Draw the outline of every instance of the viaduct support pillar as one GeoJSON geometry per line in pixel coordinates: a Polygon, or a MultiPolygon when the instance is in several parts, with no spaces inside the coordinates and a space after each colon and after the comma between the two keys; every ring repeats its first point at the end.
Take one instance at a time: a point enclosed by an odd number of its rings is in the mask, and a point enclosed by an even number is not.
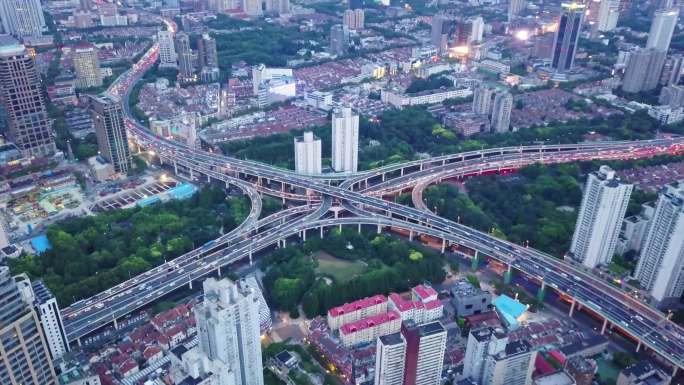
{"type": "Polygon", "coordinates": [[[320,237],[322,240],[323,236],[323,226],[320,226],[320,237]]]}
{"type": "Polygon", "coordinates": [[[537,300],[539,303],[543,303],[545,296],[545,283],[546,282],[542,281],[541,286],[538,291],[537,294],[537,300]]]}
{"type": "Polygon", "coordinates": [[[117,318],[113,318],[113,323],[116,330],[118,330],[118,323],[116,319],[117,318]]]}
{"type": "Polygon", "coordinates": [[[302,232],[302,239],[305,243],[306,241],[306,229],[303,229],[302,232]]]}
{"type": "Polygon", "coordinates": [[[253,264],[253,254],[251,250],[250,250],[248,255],[249,259],[249,263],[251,267],[253,264]]]}
{"type": "Polygon", "coordinates": [[[358,232],[360,235],[361,231],[361,225],[359,222],[358,227],[358,232]]]}
{"type": "Polygon", "coordinates": [[[509,285],[511,280],[512,273],[512,269],[510,264],[509,264],[505,273],[504,271],[503,280],[504,285],[509,285]]]}
{"type": "Polygon", "coordinates": [[[638,353],[640,350],[642,346],[642,344],[641,340],[639,340],[637,345],[636,352],[638,353]]]}
{"type": "Polygon", "coordinates": [[[571,317],[572,317],[573,314],[575,309],[576,303],[575,299],[573,299],[571,303],[571,304],[568,316],[571,317]]]}
{"type": "Polygon", "coordinates": [[[192,289],[193,287],[192,284],[192,279],[189,279],[188,284],[189,285],[189,289],[193,290],[192,289]]]}
{"type": "Polygon", "coordinates": [[[173,164],[174,170],[174,172],[177,176],[178,172],[178,166],[176,161],[174,161],[173,164]]]}
{"type": "Polygon", "coordinates": [[[414,235],[412,230],[410,230],[409,233],[409,240],[412,241],[413,241],[413,237],[414,235]]]}
{"type": "Polygon", "coordinates": [[[78,346],[81,347],[82,347],[82,345],[80,337],[76,339],[77,343],[78,346]]]}
{"type": "Polygon", "coordinates": [[[603,323],[601,330],[601,335],[604,335],[606,329],[608,324],[608,319],[606,318],[603,323]]]}
{"type": "Polygon", "coordinates": [[[477,250],[475,250],[475,254],[472,259],[471,262],[471,270],[475,271],[478,269],[479,263],[479,254],[477,250]]]}
{"type": "Polygon", "coordinates": [[[221,275],[221,268],[220,264],[218,265],[217,266],[217,274],[219,278],[221,275]]]}
{"type": "Polygon", "coordinates": [[[446,245],[446,239],[442,239],[441,252],[443,254],[445,253],[446,245]]]}
{"type": "Polygon", "coordinates": [[[382,229],[382,226],[379,224],[378,223],[377,230],[377,234],[380,234],[382,229]]]}

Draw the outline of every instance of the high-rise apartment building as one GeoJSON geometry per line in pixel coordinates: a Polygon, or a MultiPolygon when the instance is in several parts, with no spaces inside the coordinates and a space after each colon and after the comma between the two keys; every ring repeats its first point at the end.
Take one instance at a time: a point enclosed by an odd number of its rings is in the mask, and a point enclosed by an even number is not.
{"type": "Polygon", "coordinates": [[[508,20],[509,22],[516,18],[526,7],[526,0],[509,0],[508,9],[508,20]]]}
{"type": "Polygon", "coordinates": [[[197,80],[197,79],[193,62],[194,54],[191,48],[189,35],[183,32],[177,32],[175,38],[175,50],[178,57],[178,65],[179,71],[178,76],[180,83],[189,83],[197,80]]]}
{"type": "Polygon", "coordinates": [[[403,335],[399,332],[379,337],[377,340],[376,349],[375,380],[373,385],[404,385],[404,377],[406,350],[406,341],[403,335]]]}
{"type": "Polygon", "coordinates": [[[660,80],[660,84],[665,85],[663,86],[678,85],[679,84],[682,76],[682,71],[684,71],[684,56],[680,54],[669,55],[666,60],[663,69],[660,80]]]}
{"type": "Polygon", "coordinates": [[[113,96],[105,94],[90,97],[90,108],[98,144],[99,154],[111,164],[116,172],[125,173],[131,168],[131,163],[132,159],[128,143],[126,129],[124,122],[123,110],[119,99],[113,96]]]}
{"type": "Polygon", "coordinates": [[[322,170],[321,161],[321,139],[314,136],[313,132],[304,132],[303,136],[294,138],[295,156],[295,172],[302,174],[320,174],[322,170]]]}
{"type": "Polygon", "coordinates": [[[532,374],[534,370],[534,364],[536,353],[526,341],[522,340],[509,342],[506,334],[502,329],[483,328],[471,330],[468,337],[464,359],[463,376],[479,384],[486,385],[527,385],[532,383],[532,374]]]}
{"type": "Polygon", "coordinates": [[[658,102],[662,105],[667,105],[675,108],[684,106],[684,85],[671,85],[662,88],[660,93],[658,102]]]}
{"type": "Polygon", "coordinates": [[[677,23],[679,12],[675,7],[670,9],[662,9],[655,12],[649,33],[646,48],[653,48],[658,50],[668,52],[675,27],[677,23]]]}
{"type": "Polygon", "coordinates": [[[69,350],[68,342],[60,310],[55,297],[42,281],[35,281],[31,283],[31,287],[34,299],[34,305],[40,321],[48,346],[52,359],[54,360],[59,358],[69,350]]]}
{"type": "Polygon", "coordinates": [[[513,104],[513,96],[507,92],[500,92],[495,95],[492,109],[491,124],[491,129],[496,132],[503,133],[509,131],[510,121],[513,104]]]}
{"type": "Polygon", "coordinates": [[[213,375],[228,377],[220,384],[249,385],[264,385],[260,338],[259,301],[253,289],[247,286],[239,285],[227,279],[217,280],[213,278],[209,278],[203,282],[204,301],[194,309],[197,326],[200,351],[211,364],[213,375]]]}
{"type": "Polygon", "coordinates": [[[216,44],[216,40],[207,33],[203,33],[201,37],[198,41],[198,53],[200,69],[200,77],[203,82],[213,82],[218,81],[220,75],[218,65],[218,58],[216,44]]]}
{"type": "Polygon", "coordinates": [[[15,143],[25,156],[36,157],[41,157],[53,154],[55,150],[55,145],[52,134],[52,125],[47,113],[41,85],[40,77],[33,59],[24,46],[20,44],[15,39],[8,36],[0,36],[0,101],[3,105],[6,114],[9,139],[15,143]]]}
{"type": "Polygon", "coordinates": [[[242,0],[242,9],[244,13],[250,16],[263,16],[262,1],[260,0],[242,0]]]}
{"type": "Polygon", "coordinates": [[[532,375],[534,371],[534,366],[536,353],[525,339],[512,342],[508,342],[502,350],[490,353],[486,358],[482,381],[482,385],[532,385],[532,375]]]}
{"type": "Polygon", "coordinates": [[[600,0],[597,18],[597,27],[598,31],[606,32],[611,31],[616,28],[619,16],[619,4],[618,0],[600,0]]]}
{"type": "Polygon", "coordinates": [[[658,68],[662,69],[662,65],[665,59],[665,52],[652,48],[639,48],[630,53],[626,68],[622,86],[622,90],[631,93],[635,93],[656,88],[660,74],[658,68]]]}
{"type": "Polygon", "coordinates": [[[467,40],[469,44],[474,43],[480,42],[483,40],[484,30],[485,25],[484,20],[480,15],[471,19],[470,22],[471,30],[467,40]]]}
{"type": "Polygon", "coordinates": [[[346,9],[343,15],[343,25],[347,26],[351,30],[359,30],[364,28],[365,18],[364,9],[346,9]]]}
{"type": "Polygon", "coordinates": [[[76,78],[76,87],[81,88],[100,87],[103,83],[97,47],[86,41],[82,41],[75,45],[73,51],[73,61],[76,78]]]}
{"type": "Polygon", "coordinates": [[[502,329],[484,328],[469,331],[465,354],[463,361],[463,377],[468,378],[479,384],[481,384],[485,367],[485,358],[492,352],[497,352],[503,350],[508,342],[507,336],[502,329]]]}
{"type": "Polygon", "coordinates": [[[46,29],[46,25],[40,0],[2,0],[0,3],[0,21],[5,32],[18,38],[41,36],[46,29]]]}
{"type": "Polygon", "coordinates": [[[480,86],[475,89],[473,95],[472,110],[474,113],[482,115],[487,115],[490,113],[492,105],[492,97],[494,94],[494,90],[485,86],[480,86]]]}
{"type": "Polygon", "coordinates": [[[349,29],[346,25],[336,24],[331,27],[330,32],[330,53],[336,55],[342,55],[346,54],[349,47],[350,42],[349,33],[349,29]]]}
{"type": "Polygon", "coordinates": [[[460,36],[459,29],[463,26],[458,24],[457,24],[455,19],[449,16],[442,14],[437,14],[432,17],[431,28],[431,43],[436,47],[438,54],[443,54],[447,52],[450,43],[459,44],[464,41],[459,41],[460,36]]]}
{"type": "Polygon", "coordinates": [[[636,277],[643,288],[649,290],[651,295],[661,307],[678,301],[684,291],[684,182],[680,182],[678,186],[668,185],[660,193],[654,214],[649,224],[635,273],[636,277]]]}
{"type": "Polygon", "coordinates": [[[24,302],[15,282],[6,266],[0,266],[0,384],[7,385],[53,385],[57,383],[54,369],[51,362],[48,346],[41,330],[39,318],[30,305],[24,302]]]}
{"type": "Polygon", "coordinates": [[[356,172],[358,168],[358,147],[359,125],[359,115],[353,112],[349,106],[334,110],[332,118],[332,167],[335,172],[356,172]]]}
{"type": "Polygon", "coordinates": [[[559,20],[559,25],[555,37],[552,52],[552,68],[558,72],[565,72],[572,69],[585,10],[585,5],[573,2],[574,3],[562,3],[562,11],[559,20]]]}
{"type": "Polygon", "coordinates": [[[401,333],[404,337],[406,341],[406,351],[404,377],[403,385],[440,385],[441,383],[443,364],[446,346],[447,334],[446,330],[439,321],[436,321],[418,326],[410,322],[402,326],[401,333]]]}
{"type": "Polygon", "coordinates": [[[581,205],[570,249],[569,256],[589,268],[610,263],[614,254],[622,223],[628,204],[633,185],[621,182],[610,167],[604,165],[596,172],[590,173],[587,180],[581,205]]]}
{"type": "Polygon", "coordinates": [[[173,38],[172,32],[168,30],[160,30],[157,34],[157,39],[159,46],[159,59],[160,61],[159,68],[177,68],[177,57],[175,48],[173,38]]]}

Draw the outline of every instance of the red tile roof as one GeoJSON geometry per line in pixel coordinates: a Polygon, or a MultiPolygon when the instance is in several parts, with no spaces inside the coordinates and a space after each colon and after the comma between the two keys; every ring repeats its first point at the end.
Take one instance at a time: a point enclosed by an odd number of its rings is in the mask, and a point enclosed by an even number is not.
{"type": "Polygon", "coordinates": [[[440,300],[432,300],[434,301],[427,302],[425,305],[425,306],[427,310],[432,310],[443,306],[440,300]]]}
{"type": "Polygon", "coordinates": [[[352,312],[383,303],[387,301],[387,298],[382,295],[375,295],[375,296],[364,298],[350,303],[346,303],[340,306],[332,308],[328,311],[330,316],[336,317],[345,314],[352,313],[352,312]]]}
{"type": "Polygon", "coordinates": [[[349,334],[353,333],[385,323],[401,318],[398,312],[394,311],[388,311],[390,312],[380,314],[365,318],[361,320],[350,323],[343,325],[340,329],[340,334],[349,334]]]}
{"type": "Polygon", "coordinates": [[[413,289],[420,298],[424,300],[425,299],[431,296],[436,296],[437,292],[431,287],[423,285],[418,285],[413,289]]]}

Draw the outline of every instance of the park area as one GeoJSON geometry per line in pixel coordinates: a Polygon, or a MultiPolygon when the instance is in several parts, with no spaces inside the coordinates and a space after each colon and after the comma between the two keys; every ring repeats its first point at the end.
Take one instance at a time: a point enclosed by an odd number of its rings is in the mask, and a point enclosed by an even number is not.
{"type": "Polygon", "coordinates": [[[320,275],[332,278],[337,283],[346,283],[355,277],[364,273],[367,269],[366,263],[359,261],[350,261],[338,258],[335,257],[323,251],[318,251],[312,255],[312,258],[316,260],[318,265],[315,270],[318,275],[320,275]]]}

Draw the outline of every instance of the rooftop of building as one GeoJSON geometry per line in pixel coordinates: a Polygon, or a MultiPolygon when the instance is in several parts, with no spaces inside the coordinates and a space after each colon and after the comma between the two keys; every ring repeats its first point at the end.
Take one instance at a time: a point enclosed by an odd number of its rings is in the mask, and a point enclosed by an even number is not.
{"type": "Polygon", "coordinates": [[[534,380],[535,385],[574,385],[575,383],[574,379],[567,373],[563,371],[559,371],[554,373],[538,377],[534,380]]]}
{"type": "Polygon", "coordinates": [[[396,332],[398,333],[387,334],[389,335],[380,336],[379,338],[383,345],[389,345],[387,346],[394,345],[403,344],[404,340],[401,334],[402,333],[396,332]]]}
{"type": "Polygon", "coordinates": [[[340,329],[340,333],[345,335],[353,333],[373,327],[382,324],[396,320],[401,319],[401,317],[398,312],[394,311],[390,311],[388,312],[375,315],[353,322],[343,325],[340,329]]]}
{"type": "Polygon", "coordinates": [[[419,332],[421,336],[427,336],[441,333],[445,332],[445,329],[443,325],[439,321],[435,321],[430,323],[422,325],[419,328],[419,332]]]}
{"type": "Polygon", "coordinates": [[[469,282],[466,278],[462,278],[457,281],[451,286],[450,290],[453,296],[457,298],[460,297],[467,297],[479,295],[486,293],[488,294],[488,292],[484,291],[478,287],[476,287],[469,282]]]}
{"type": "Polygon", "coordinates": [[[42,280],[32,281],[31,285],[37,302],[42,303],[54,298],[54,296],[44,283],[42,280]]]}
{"type": "Polygon", "coordinates": [[[624,369],[622,373],[627,376],[632,376],[641,380],[644,384],[652,385],[661,384],[663,380],[667,379],[667,376],[661,371],[651,362],[647,360],[645,360],[636,363],[624,369]]]}
{"type": "Polygon", "coordinates": [[[340,306],[332,308],[328,311],[328,314],[333,317],[336,317],[341,315],[346,314],[369,307],[377,305],[388,301],[385,296],[379,294],[374,296],[361,299],[350,303],[346,303],[340,306]]]}
{"type": "Polygon", "coordinates": [[[18,40],[13,37],[9,35],[0,35],[0,56],[10,56],[20,54],[25,52],[25,47],[18,40]]]}

